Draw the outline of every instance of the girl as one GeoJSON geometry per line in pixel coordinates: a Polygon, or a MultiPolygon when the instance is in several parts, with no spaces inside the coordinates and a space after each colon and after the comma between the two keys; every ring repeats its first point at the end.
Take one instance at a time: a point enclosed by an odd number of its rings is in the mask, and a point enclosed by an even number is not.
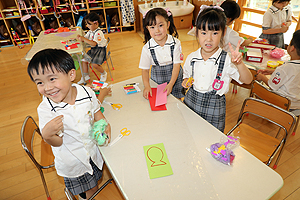
{"type": "Polygon", "coordinates": [[[196,36],[200,44],[201,48],[189,55],[186,60],[184,66],[184,72],[183,76],[184,80],[182,84],[184,88],[190,87],[184,100],[185,104],[210,123],[221,131],[224,132],[225,123],[226,101],[224,94],[228,92],[230,83],[232,78],[240,83],[250,83],[252,80],[252,75],[242,61],[242,54],[238,52],[240,44],[240,41],[234,51],[229,43],[231,56],[225,51],[218,46],[222,43],[226,27],[226,17],[222,8],[214,6],[206,8],[201,7],[201,9],[196,21],[196,36]],[[188,80],[191,76],[194,80],[192,85],[188,80]]]}
{"type": "MultiPolygon", "coordinates": [[[[95,68],[101,73],[100,80],[101,81],[105,82],[107,78],[107,72],[105,72],[101,65],[106,59],[106,47],[107,41],[104,36],[102,31],[99,27],[100,22],[101,23],[99,15],[93,12],[88,14],[85,18],[87,28],[91,29],[87,33],[83,38],[83,36],[77,35],[78,40],[85,42],[90,45],[91,45],[91,49],[87,53],[92,59],[91,58],[92,67],[95,68]]],[[[77,83],[80,84],[84,83],[83,78],[84,77],[85,82],[86,81],[90,79],[90,77],[88,71],[88,61],[84,59],[83,60],[82,66],[83,70],[83,76],[80,81],[77,83]]]]}
{"type": "Polygon", "coordinates": [[[270,44],[276,45],[277,47],[281,48],[285,48],[283,33],[287,32],[289,27],[291,24],[292,17],[292,13],[290,7],[286,6],[289,4],[290,0],[272,0],[272,4],[269,8],[265,13],[263,17],[262,32],[262,33],[259,38],[263,38],[268,40],[270,44]]]}
{"type": "Polygon", "coordinates": [[[247,46],[254,40],[251,38],[245,39],[242,37],[240,37],[238,33],[229,27],[230,26],[232,25],[235,20],[235,19],[239,18],[241,12],[240,7],[234,0],[226,0],[219,6],[222,8],[223,8],[225,15],[227,19],[226,24],[226,32],[224,38],[224,47],[223,49],[228,52],[230,52],[229,45],[228,46],[229,42],[230,42],[233,48],[234,49],[235,49],[237,45],[239,40],[241,41],[241,46],[247,46]]]}
{"type": "MultiPolygon", "coordinates": [[[[64,177],[64,181],[67,188],[75,195],[86,192],[87,198],[91,197],[98,188],[97,183],[102,175],[103,160],[98,147],[89,136],[89,131],[93,122],[100,120],[105,118],[100,109],[101,104],[97,99],[94,92],[90,88],[72,83],[76,77],[76,72],[73,59],[66,51],[55,49],[45,49],[34,55],[29,64],[27,70],[30,77],[37,86],[38,92],[44,96],[43,100],[38,107],[39,123],[42,136],[47,143],[51,145],[53,153],[55,157],[55,167],[58,175],[64,177]]],[[[110,139],[111,134],[111,129],[109,123],[105,132],[110,139]]]]}
{"type": "Polygon", "coordinates": [[[183,56],[181,52],[181,44],[179,40],[173,37],[178,37],[178,34],[176,28],[173,23],[173,18],[171,12],[167,11],[162,8],[155,8],[148,11],[143,21],[144,34],[145,40],[144,42],[145,44],[142,50],[139,67],[142,69],[142,77],[144,85],[144,89],[143,94],[144,98],[148,99],[149,95],[152,96],[151,88],[149,82],[149,73],[150,67],[152,64],[151,75],[151,79],[155,81],[157,84],[161,84],[167,82],[167,85],[164,90],[169,95],[171,92],[176,98],[181,98],[184,96],[181,92],[182,88],[181,84],[182,80],[182,69],[180,65],[183,61],[183,56]],[[167,33],[169,29],[169,34],[167,33]]]}

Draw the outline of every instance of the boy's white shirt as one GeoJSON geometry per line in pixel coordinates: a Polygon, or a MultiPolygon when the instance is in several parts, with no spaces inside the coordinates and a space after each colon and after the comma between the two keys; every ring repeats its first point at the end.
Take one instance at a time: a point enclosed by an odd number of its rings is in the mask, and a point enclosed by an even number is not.
{"type": "Polygon", "coordinates": [[[71,178],[80,176],[87,172],[92,175],[93,171],[89,161],[90,156],[94,162],[101,170],[103,165],[103,160],[97,145],[90,139],[89,134],[90,123],[89,122],[90,116],[88,111],[91,111],[92,115],[100,110],[100,106],[101,104],[96,97],[94,92],[89,87],[85,87],[89,94],[88,96],[86,92],[81,85],[73,84],[77,90],[76,100],[74,105],[70,105],[66,103],[56,103],[44,97],[38,108],[39,122],[39,126],[42,132],[45,125],[54,118],[60,115],[64,115],[63,122],[64,126],[63,137],[63,144],[57,148],[52,146],[52,150],[55,157],[55,167],[58,175],[71,178]],[[49,101],[55,108],[56,112],[52,111],[49,101]],[[92,99],[92,102],[89,100],[92,99]]]}
{"type": "Polygon", "coordinates": [[[152,38],[143,46],[141,55],[140,59],[139,68],[142,69],[150,69],[150,66],[155,64],[152,58],[149,47],[149,42],[151,47],[155,50],[155,54],[159,64],[162,66],[164,65],[168,65],[174,63],[174,64],[181,63],[184,61],[180,59],[180,54],[182,53],[181,44],[180,40],[174,37],[175,42],[175,46],[173,54],[173,62],[172,62],[170,46],[172,46],[174,43],[172,36],[168,34],[168,37],[166,42],[164,46],[162,47],[156,43],[154,39],[152,38]]]}
{"type": "Polygon", "coordinates": [[[292,12],[290,6],[286,6],[283,10],[279,10],[279,9],[272,5],[265,13],[263,17],[263,20],[262,27],[274,29],[275,28],[281,28],[283,22],[291,21],[292,19],[292,12]],[[286,10],[288,10],[288,16],[286,16],[286,10]]]}
{"type": "MultiPolygon", "coordinates": [[[[201,47],[198,50],[188,55],[183,68],[183,79],[188,78],[192,76],[192,70],[191,61],[193,60],[197,61],[194,64],[194,81],[193,86],[194,90],[199,91],[197,92],[204,93],[209,92],[213,90],[212,85],[216,77],[218,68],[219,61],[215,65],[216,60],[223,49],[219,48],[208,60],[204,61],[201,54],[201,47]]],[[[232,78],[238,82],[238,83],[243,84],[239,79],[240,76],[237,68],[231,61],[231,57],[230,53],[227,53],[221,78],[221,81],[225,81],[223,87],[219,90],[218,90],[216,94],[221,95],[228,93],[230,83],[232,78]]]]}
{"type": "Polygon", "coordinates": [[[300,60],[292,60],[285,63],[285,64],[281,66],[276,68],[276,69],[272,74],[268,82],[269,87],[275,91],[283,95],[284,96],[289,97],[291,101],[291,105],[290,109],[300,109],[300,60]]]}
{"type": "Polygon", "coordinates": [[[97,28],[97,29],[93,31],[89,30],[85,36],[84,37],[90,40],[91,40],[95,41],[98,45],[98,47],[105,47],[107,43],[107,41],[101,29],[99,28],[97,28]]]}
{"type": "Polygon", "coordinates": [[[231,29],[231,28],[227,26],[226,31],[224,38],[224,45],[223,50],[227,51],[225,52],[230,52],[230,49],[228,43],[230,42],[234,50],[236,49],[237,45],[239,40],[241,40],[240,44],[242,44],[243,43],[245,39],[239,36],[239,34],[235,31],[231,29]]]}

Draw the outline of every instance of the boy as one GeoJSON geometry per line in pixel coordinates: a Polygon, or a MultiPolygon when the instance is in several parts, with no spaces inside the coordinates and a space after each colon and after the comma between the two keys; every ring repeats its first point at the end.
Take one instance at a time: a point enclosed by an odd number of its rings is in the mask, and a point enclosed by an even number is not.
{"type": "MultiPolygon", "coordinates": [[[[55,49],[45,49],[35,54],[29,64],[27,70],[30,77],[36,84],[39,93],[43,95],[43,100],[38,107],[39,125],[43,139],[51,145],[53,153],[55,157],[55,167],[58,175],[64,177],[64,181],[67,188],[75,195],[86,192],[87,199],[98,189],[97,183],[102,175],[103,160],[97,146],[89,136],[89,131],[94,121],[97,121],[105,118],[100,110],[100,103],[97,99],[94,92],[90,88],[76,84],[72,84],[76,76],[76,72],[73,59],[66,51],[55,49]]],[[[109,123],[105,132],[110,139],[111,131],[109,123]]]]}
{"type": "Polygon", "coordinates": [[[247,46],[254,40],[251,38],[245,39],[239,36],[239,34],[235,31],[228,27],[232,25],[235,19],[239,18],[241,11],[239,6],[235,1],[231,0],[226,0],[220,5],[221,9],[222,7],[227,18],[226,27],[226,32],[224,38],[224,47],[223,49],[228,52],[230,52],[230,50],[228,44],[230,42],[233,48],[234,49],[235,49],[237,45],[239,40],[241,41],[241,46],[247,46]]]}
{"type": "Polygon", "coordinates": [[[258,70],[258,73],[256,78],[258,81],[262,81],[275,91],[285,96],[290,98],[291,104],[290,111],[292,111],[296,116],[300,115],[300,110],[296,111],[295,109],[300,109],[300,30],[297,30],[294,34],[289,46],[287,48],[287,53],[291,56],[291,60],[287,62],[283,65],[275,69],[258,70]],[[271,75],[270,80],[264,75],[271,75]]]}

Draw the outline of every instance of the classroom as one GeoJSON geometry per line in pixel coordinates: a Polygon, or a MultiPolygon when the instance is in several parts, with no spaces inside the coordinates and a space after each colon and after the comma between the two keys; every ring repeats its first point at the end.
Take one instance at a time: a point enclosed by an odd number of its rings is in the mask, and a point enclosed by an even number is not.
{"type": "MultiPolygon", "coordinates": [[[[105,161],[102,178],[98,183],[99,187],[108,180],[113,179],[94,199],[120,200],[125,199],[182,199],[182,194],[190,199],[256,199],[287,200],[300,199],[300,129],[296,129],[295,133],[288,136],[279,161],[274,170],[275,157],[269,167],[240,146],[233,150],[236,156],[231,166],[227,166],[213,158],[207,150],[207,141],[216,142],[233,128],[237,123],[244,100],[250,97],[251,83],[243,85],[233,81],[228,85],[228,92],[224,94],[226,101],[225,129],[223,133],[204,120],[180,100],[170,95],[167,98],[166,110],[158,111],[151,111],[149,101],[143,97],[144,83],[142,79],[143,69],[139,68],[142,50],[144,46],[143,19],[153,7],[169,7],[174,19],[174,24],[177,29],[181,46],[182,59],[181,67],[183,67],[188,56],[199,49],[200,45],[195,32],[195,21],[202,5],[221,5],[224,0],[163,0],[159,1],[129,0],[0,0],[0,58],[2,73],[0,84],[0,199],[45,199],[60,200],[71,199],[66,196],[64,178],[58,175],[54,167],[43,170],[50,197],[47,197],[39,171],[22,147],[20,132],[25,118],[30,115],[39,126],[37,109],[43,98],[34,82],[28,77],[27,67],[35,53],[44,48],[62,48],[72,55],[76,68],[76,78],[72,81],[76,83],[82,80],[83,65],[80,61],[81,51],[86,51],[84,42],[74,39],[78,32],[83,37],[88,31],[89,24],[84,22],[87,13],[97,13],[100,17],[99,26],[106,40],[109,41],[107,59],[102,65],[107,77],[106,81],[111,87],[112,95],[105,98],[103,114],[112,126],[111,143],[123,129],[131,129],[131,134],[123,138],[111,147],[99,147],[105,161]],[[168,176],[151,179],[150,168],[147,168],[145,147],[156,143],[164,144],[165,152],[169,159],[173,174],[168,176]],[[134,82],[139,83],[139,92],[132,94],[125,94],[123,87],[134,82]],[[134,133],[141,132],[145,134],[158,129],[152,138],[136,137],[134,133]],[[177,165],[184,156],[184,162],[192,162],[199,158],[198,165],[177,165]],[[239,177],[234,177],[228,182],[224,180],[216,181],[218,172],[221,179],[233,175],[246,174],[239,177]],[[223,182],[235,186],[226,192],[226,188],[220,189],[223,182]],[[181,137],[176,131],[186,128],[186,137],[181,137]],[[197,135],[197,123],[201,124],[203,133],[197,135]],[[111,103],[122,105],[119,111],[112,108],[111,103]],[[182,138],[180,142],[174,141],[171,134],[182,138]],[[253,173],[253,179],[262,174],[262,181],[250,179],[253,173]],[[143,141],[140,149],[136,148],[137,141],[143,141]],[[178,142],[183,149],[171,151],[177,147],[178,142]],[[138,126],[136,121],[144,122],[144,125],[138,126]],[[193,177],[196,172],[203,179],[193,177]],[[148,122],[147,117],[158,117],[148,122]],[[201,138],[204,133],[212,136],[201,138]],[[236,189],[236,194],[227,194],[236,189]],[[200,167],[202,171],[195,170],[196,166],[200,167]],[[249,169],[249,175],[243,171],[249,169]],[[264,180],[263,175],[271,179],[264,180]],[[134,143],[129,144],[130,137],[134,143]],[[135,163],[127,162],[128,158],[135,163]],[[250,192],[243,191],[248,187],[250,192]],[[114,159],[116,153],[121,154],[114,159]],[[172,121],[164,118],[169,116],[172,121]],[[160,189],[153,187],[161,185],[160,189]],[[159,137],[162,132],[166,135],[159,137]],[[166,181],[158,184],[159,180],[166,181]],[[178,184],[176,180],[183,180],[178,184]],[[179,177],[177,171],[181,170],[179,177]],[[211,174],[215,170],[215,175],[211,174]]],[[[272,0],[236,0],[241,10],[241,14],[229,27],[246,40],[251,38],[252,44],[262,34],[263,16],[272,4],[272,0]]],[[[288,6],[292,12],[290,27],[284,34],[284,55],[281,60],[288,61],[290,58],[287,52],[294,32],[299,29],[299,0],[290,0],[288,6]]],[[[277,134],[277,128],[266,121],[248,117],[247,122],[271,135],[277,134]]],[[[257,74],[257,70],[267,65],[267,59],[262,56],[262,62],[252,62],[246,55],[242,61],[257,74]]],[[[89,79],[83,80],[89,84],[94,80],[99,80],[103,74],[95,66],[93,71],[88,67],[89,79]]],[[[37,149],[36,155],[40,159],[42,152],[39,140],[33,144],[37,149]]],[[[151,88],[158,87],[156,83],[150,81],[151,88]]],[[[259,41],[259,45],[269,46],[259,41]]]]}

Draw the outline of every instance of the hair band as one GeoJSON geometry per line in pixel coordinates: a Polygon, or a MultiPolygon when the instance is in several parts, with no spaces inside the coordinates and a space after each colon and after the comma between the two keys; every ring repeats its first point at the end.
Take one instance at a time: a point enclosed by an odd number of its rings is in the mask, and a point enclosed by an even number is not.
{"type": "MultiPolygon", "coordinates": [[[[167,12],[168,17],[170,17],[172,14],[169,8],[167,8],[163,9],[167,12]]],[[[143,20],[148,12],[149,11],[151,10],[152,9],[148,10],[144,13],[143,18],[143,20]]]]}
{"type": "Polygon", "coordinates": [[[212,6],[202,5],[200,8],[200,10],[197,16],[198,19],[198,17],[202,11],[208,8],[212,8],[217,9],[223,11],[225,10],[219,6],[212,6]]]}

